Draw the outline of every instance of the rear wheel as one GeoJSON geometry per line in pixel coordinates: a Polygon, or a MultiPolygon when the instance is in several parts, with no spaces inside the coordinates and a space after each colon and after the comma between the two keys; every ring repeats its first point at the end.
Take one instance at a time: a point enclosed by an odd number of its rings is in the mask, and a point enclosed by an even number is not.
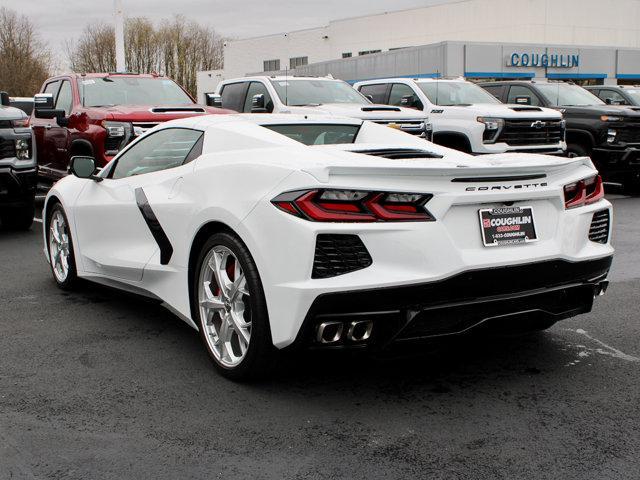
{"type": "Polygon", "coordinates": [[[245,245],[234,235],[227,233],[218,233],[210,237],[201,250],[194,274],[193,310],[196,314],[201,338],[216,368],[226,377],[238,380],[258,377],[266,373],[271,365],[275,352],[271,337],[265,299],[259,275],[255,264],[245,245]]]}
{"type": "Polygon", "coordinates": [[[65,290],[71,289],[77,284],[77,273],[75,265],[75,259],[71,235],[67,218],[63,208],[60,204],[56,204],[51,208],[47,221],[47,241],[50,265],[54,279],[59,287],[65,290]]]}
{"type": "Polygon", "coordinates": [[[12,208],[6,211],[2,212],[0,219],[1,219],[3,227],[14,230],[28,230],[32,225],[35,212],[34,198],[32,198],[26,204],[12,208]]]}

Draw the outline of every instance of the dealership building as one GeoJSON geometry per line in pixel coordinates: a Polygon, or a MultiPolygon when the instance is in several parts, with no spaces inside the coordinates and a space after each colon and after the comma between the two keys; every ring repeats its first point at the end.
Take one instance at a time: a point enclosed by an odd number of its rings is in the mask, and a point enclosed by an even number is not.
{"type": "Polygon", "coordinates": [[[349,81],[397,76],[427,78],[462,76],[474,80],[497,79],[558,79],[597,84],[640,83],[640,0],[618,0],[611,2],[600,0],[461,0],[427,7],[332,21],[327,25],[315,28],[226,42],[224,56],[225,70],[198,72],[198,93],[200,102],[221,80],[264,72],[297,75],[330,75],[349,81]]]}

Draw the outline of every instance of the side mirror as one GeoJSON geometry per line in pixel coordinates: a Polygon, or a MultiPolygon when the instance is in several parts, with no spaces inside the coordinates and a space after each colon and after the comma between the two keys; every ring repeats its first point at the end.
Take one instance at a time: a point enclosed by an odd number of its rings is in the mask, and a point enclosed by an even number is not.
{"type": "Polygon", "coordinates": [[[252,97],[252,104],[251,113],[267,113],[267,109],[265,107],[265,98],[264,94],[257,94],[252,97]]]}
{"type": "Polygon", "coordinates": [[[400,102],[402,107],[420,109],[421,111],[422,107],[421,103],[419,100],[415,95],[406,95],[401,98],[401,102],[400,102]]]}
{"type": "Polygon", "coordinates": [[[85,156],[73,156],[70,161],[69,171],[74,175],[79,178],[87,179],[91,179],[97,182],[100,182],[104,179],[95,175],[96,168],[95,164],[95,160],[93,157],[85,156]]]}
{"type": "Polygon", "coordinates": [[[519,105],[531,105],[531,97],[529,96],[518,96],[516,97],[515,98],[515,103],[519,105]]]}
{"type": "Polygon", "coordinates": [[[5,91],[1,91],[0,94],[0,104],[3,106],[10,106],[10,101],[9,94],[5,91]]]}
{"type": "Polygon", "coordinates": [[[36,118],[47,119],[56,119],[57,124],[61,127],[65,127],[69,125],[69,120],[64,110],[58,110],[54,108],[54,99],[52,94],[36,94],[34,97],[34,113],[36,118]]]}
{"type": "Polygon", "coordinates": [[[222,98],[219,94],[208,93],[205,95],[206,99],[206,105],[218,108],[222,108],[222,98]]]}
{"type": "Polygon", "coordinates": [[[373,96],[369,94],[365,95],[365,96],[369,101],[373,103],[373,96]]]}

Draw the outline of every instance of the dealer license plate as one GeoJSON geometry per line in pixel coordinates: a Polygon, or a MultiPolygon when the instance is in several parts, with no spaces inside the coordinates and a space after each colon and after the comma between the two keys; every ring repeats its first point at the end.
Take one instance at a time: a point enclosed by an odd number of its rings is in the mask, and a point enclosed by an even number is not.
{"type": "Polygon", "coordinates": [[[533,211],[532,207],[501,207],[490,209],[483,209],[479,210],[480,222],[483,242],[486,247],[517,244],[533,242],[537,240],[537,235],[534,222],[533,211]]]}

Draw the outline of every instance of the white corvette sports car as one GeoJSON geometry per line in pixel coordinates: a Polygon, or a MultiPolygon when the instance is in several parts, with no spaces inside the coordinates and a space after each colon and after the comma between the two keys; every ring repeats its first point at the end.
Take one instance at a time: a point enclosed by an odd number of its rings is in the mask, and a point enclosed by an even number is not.
{"type": "Polygon", "coordinates": [[[161,124],[128,146],[97,175],[91,157],[73,157],[70,175],[54,185],[47,196],[43,213],[45,252],[58,286],[70,289],[79,277],[156,298],[198,331],[217,369],[238,379],[261,371],[280,348],[381,348],[391,343],[461,333],[487,323],[531,329],[548,327],[556,321],[590,311],[594,298],[605,291],[613,252],[610,242],[611,204],[603,198],[602,182],[589,158],[560,158],[528,154],[508,154],[477,157],[440,147],[394,129],[361,120],[285,115],[233,115],[190,118],[161,124]]]}

